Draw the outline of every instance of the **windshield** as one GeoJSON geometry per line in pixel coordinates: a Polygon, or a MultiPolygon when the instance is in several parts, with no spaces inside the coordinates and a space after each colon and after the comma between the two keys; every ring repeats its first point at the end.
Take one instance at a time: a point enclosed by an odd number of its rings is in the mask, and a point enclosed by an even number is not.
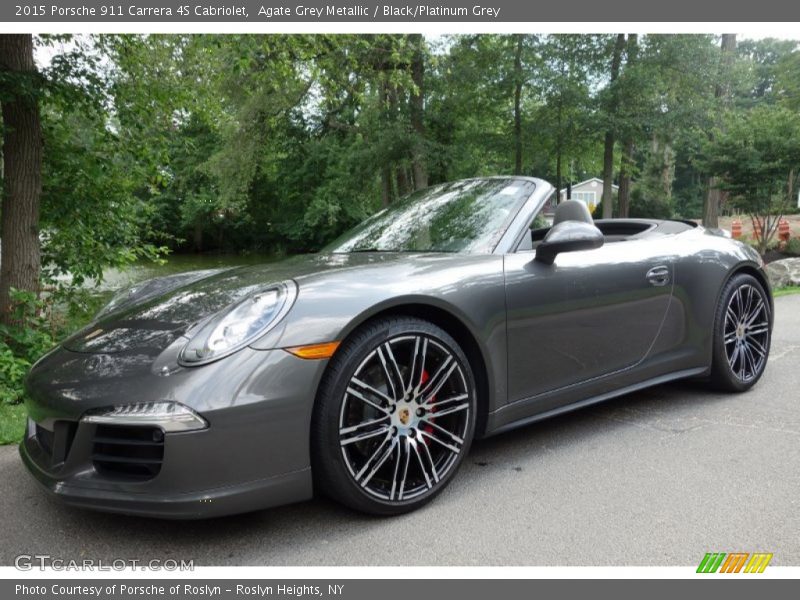
{"type": "Polygon", "coordinates": [[[492,251],[511,220],[536,187],[533,182],[515,177],[466,180],[439,185],[413,193],[371,217],[329,245],[322,251],[338,253],[378,251],[391,252],[437,252],[488,253],[492,251]]]}

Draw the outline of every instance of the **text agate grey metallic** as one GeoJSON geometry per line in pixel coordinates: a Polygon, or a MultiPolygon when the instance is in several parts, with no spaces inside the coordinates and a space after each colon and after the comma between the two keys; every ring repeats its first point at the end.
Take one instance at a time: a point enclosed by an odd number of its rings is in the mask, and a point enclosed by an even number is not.
{"type": "MultiPolygon", "coordinates": [[[[402,500],[401,470],[413,470],[431,498],[445,485],[459,464],[432,451],[466,453],[472,436],[481,437],[649,385],[695,375],[719,378],[725,366],[727,389],[739,390],[755,383],[764,367],[746,359],[746,347],[769,347],[772,300],[760,257],[746,245],[681,221],[611,220],[580,228],[564,208],[556,208],[555,226],[541,216],[554,187],[531,177],[460,181],[425,192],[424,198],[407,202],[411,216],[416,203],[444,206],[467,193],[490,193],[505,218],[498,218],[488,247],[406,252],[405,247],[374,248],[347,246],[368,237],[363,228],[334,250],[277,263],[163,278],[140,286],[35,365],[27,381],[29,429],[19,451],[31,474],[48,490],[70,505],[169,518],[205,517],[248,511],[311,498],[315,482],[324,491],[347,504],[380,514],[409,510],[417,505],[380,499],[402,500]],[[180,359],[191,337],[213,325],[232,304],[246,302],[274,285],[297,285],[280,316],[246,345],[198,367],[180,359]],[[355,374],[403,345],[430,340],[441,360],[425,369],[397,356],[397,378],[386,372],[386,386],[373,382],[364,405],[373,417],[345,414],[354,397],[355,374]],[[363,450],[363,472],[376,473],[372,482],[353,464],[350,440],[333,441],[329,450],[321,441],[320,402],[335,402],[330,414],[341,415],[341,431],[367,432],[376,444],[363,450]],[[433,408],[449,385],[466,399],[464,417],[457,424],[433,408]],[[309,360],[286,350],[341,341],[338,351],[329,359],[309,360]],[[416,438],[398,436],[397,426],[412,422],[421,431],[416,438]],[[582,246],[585,228],[598,231],[591,248],[582,246]],[[548,244],[558,252],[552,265],[541,259],[548,244]],[[440,390],[425,390],[424,381],[440,377],[440,390]],[[559,230],[579,246],[555,242],[559,230]],[[733,284],[746,277],[748,299],[733,284]],[[333,477],[353,480],[336,482],[345,492],[329,490],[333,477]],[[751,319],[766,318],[764,334],[751,319]],[[748,377],[737,381],[735,372],[747,367],[748,377]]],[[[434,220],[410,249],[439,235],[434,220]]],[[[440,234],[452,243],[452,231],[440,234]]]]}

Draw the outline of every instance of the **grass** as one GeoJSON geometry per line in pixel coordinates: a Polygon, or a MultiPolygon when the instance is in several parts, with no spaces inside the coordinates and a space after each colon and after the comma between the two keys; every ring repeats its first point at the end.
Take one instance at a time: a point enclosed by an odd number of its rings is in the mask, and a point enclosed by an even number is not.
{"type": "Polygon", "coordinates": [[[773,290],[773,296],[777,297],[795,294],[800,294],[800,286],[787,286],[789,287],[777,288],[773,290]]]}
{"type": "Polygon", "coordinates": [[[15,444],[21,441],[25,430],[26,414],[25,408],[23,404],[11,405],[0,402],[0,445],[15,444]]]}

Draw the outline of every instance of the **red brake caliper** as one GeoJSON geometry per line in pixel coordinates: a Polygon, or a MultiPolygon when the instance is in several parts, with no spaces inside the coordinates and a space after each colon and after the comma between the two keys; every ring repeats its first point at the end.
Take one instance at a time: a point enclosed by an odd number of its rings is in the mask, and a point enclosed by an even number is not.
{"type": "MultiPolygon", "coordinates": [[[[424,385],[429,379],[429,375],[427,370],[423,369],[421,377],[421,383],[424,385]]],[[[425,432],[432,435],[433,429],[432,425],[430,423],[426,423],[421,427],[425,432]]],[[[428,445],[428,438],[421,436],[424,443],[428,445]]],[[[432,414],[435,410],[435,408],[431,407],[430,411],[432,414]]],[[[427,419],[432,422],[434,420],[431,416],[427,419]]],[[[431,401],[435,401],[435,395],[431,397],[431,401]]]]}

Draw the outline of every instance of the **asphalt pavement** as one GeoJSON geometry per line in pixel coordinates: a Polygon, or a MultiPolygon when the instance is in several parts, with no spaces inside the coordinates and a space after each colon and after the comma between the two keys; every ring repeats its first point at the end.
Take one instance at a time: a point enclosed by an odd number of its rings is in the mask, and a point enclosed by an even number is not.
{"type": "Polygon", "coordinates": [[[739,395],[719,394],[688,383],[660,386],[476,443],[453,483],[436,501],[414,514],[388,519],[364,517],[321,498],[292,506],[208,521],[172,522],[95,513],[61,506],[44,494],[24,471],[15,447],[0,447],[0,565],[10,565],[18,554],[47,554],[60,559],[193,559],[196,565],[696,565],[706,552],[774,552],[772,564],[800,566],[800,294],[776,299],[776,327],[766,374],[752,391],[739,395]]]}

